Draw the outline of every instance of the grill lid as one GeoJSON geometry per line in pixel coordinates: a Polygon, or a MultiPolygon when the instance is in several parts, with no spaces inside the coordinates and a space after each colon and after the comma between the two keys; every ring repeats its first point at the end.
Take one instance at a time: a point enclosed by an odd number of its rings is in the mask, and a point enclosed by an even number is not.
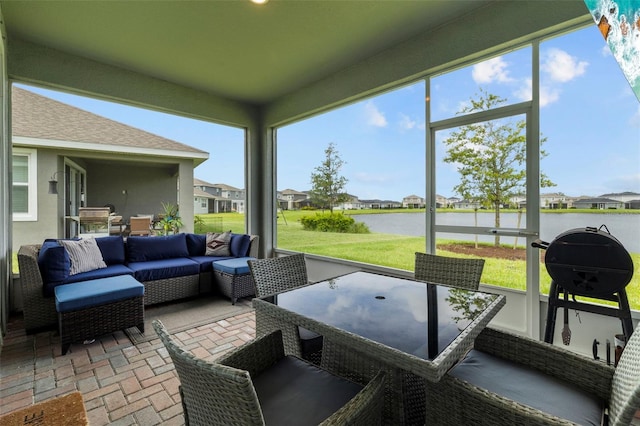
{"type": "Polygon", "coordinates": [[[545,257],[545,265],[550,276],[559,285],[569,292],[578,295],[595,297],[612,295],[625,287],[632,279],[634,268],[631,256],[621,243],[609,233],[607,227],[603,225],[599,229],[592,227],[571,229],[557,236],[547,247],[545,257]]]}

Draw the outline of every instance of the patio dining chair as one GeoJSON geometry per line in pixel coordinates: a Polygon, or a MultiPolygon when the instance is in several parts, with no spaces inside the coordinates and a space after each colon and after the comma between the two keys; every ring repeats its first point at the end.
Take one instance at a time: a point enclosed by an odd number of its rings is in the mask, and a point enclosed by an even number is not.
{"type": "Polygon", "coordinates": [[[486,425],[602,425],[615,426],[630,425],[640,404],[640,332],[634,332],[626,345],[616,368],[548,343],[488,328],[480,333],[467,357],[442,378],[441,382],[429,384],[427,391],[428,417],[437,425],[459,425],[463,424],[486,425]]]}
{"type": "Polygon", "coordinates": [[[415,252],[415,271],[414,275],[416,280],[424,281],[472,290],[478,290],[485,260],[483,259],[458,258],[415,252]]]}
{"type": "Polygon", "coordinates": [[[151,217],[130,217],[129,222],[130,220],[130,229],[129,236],[151,236],[151,217]]]}
{"type": "MultiPolygon", "coordinates": [[[[255,293],[258,298],[276,295],[284,291],[309,284],[304,253],[300,253],[287,256],[264,259],[250,260],[248,263],[256,289],[255,293]]],[[[319,365],[321,360],[323,340],[322,336],[312,331],[298,326],[298,332],[300,343],[302,358],[319,365]]]]}
{"type": "MultiPolygon", "coordinates": [[[[414,279],[431,283],[443,284],[448,286],[470,290],[478,290],[485,260],[481,259],[458,258],[415,252],[415,260],[414,279]]],[[[406,373],[403,379],[407,390],[404,396],[406,416],[410,421],[419,421],[425,418],[426,407],[425,402],[426,385],[424,379],[412,373],[406,373]]]]}
{"type": "Polygon", "coordinates": [[[178,345],[159,320],[153,320],[153,326],[167,350],[175,366],[180,382],[179,388],[186,425],[228,426],[273,425],[380,425],[385,375],[381,372],[364,386],[357,384],[293,356],[285,356],[281,330],[249,342],[213,362],[206,361],[198,358],[178,345]]]}

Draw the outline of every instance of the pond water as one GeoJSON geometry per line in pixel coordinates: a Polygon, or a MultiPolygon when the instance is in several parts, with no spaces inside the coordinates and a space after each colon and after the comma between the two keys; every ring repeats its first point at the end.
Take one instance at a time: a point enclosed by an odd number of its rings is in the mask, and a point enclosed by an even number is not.
{"type": "MultiPolygon", "coordinates": [[[[540,239],[550,242],[560,234],[574,228],[599,227],[604,224],[611,234],[631,253],[640,253],[640,214],[543,213],[540,220],[541,224],[540,239]]],[[[372,232],[417,236],[425,236],[426,228],[424,214],[416,213],[390,213],[388,214],[358,215],[354,216],[355,220],[366,224],[372,232]]],[[[443,213],[437,212],[437,225],[454,225],[475,226],[475,215],[471,213],[443,213]]],[[[510,228],[518,228],[518,213],[501,213],[501,227],[510,228]]],[[[477,226],[486,227],[493,227],[495,215],[491,212],[478,212],[477,217],[477,226]]],[[[474,235],[438,233],[437,238],[465,239],[474,240],[474,235]]],[[[493,235],[479,235],[479,241],[493,242],[493,235]]],[[[514,242],[515,238],[502,236],[500,241],[508,244],[514,242]]],[[[525,229],[525,219],[523,214],[520,218],[520,228],[525,229]]],[[[523,244],[525,239],[519,238],[518,243],[523,244]]]]}

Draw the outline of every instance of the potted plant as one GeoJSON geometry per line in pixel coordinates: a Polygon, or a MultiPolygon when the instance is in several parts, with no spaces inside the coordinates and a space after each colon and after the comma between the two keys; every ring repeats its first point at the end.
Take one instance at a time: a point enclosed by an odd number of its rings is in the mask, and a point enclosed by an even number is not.
{"type": "Polygon", "coordinates": [[[160,227],[160,233],[163,235],[168,235],[171,233],[176,234],[179,230],[179,228],[183,226],[183,224],[179,215],[179,211],[178,206],[171,203],[166,203],[162,202],[163,214],[160,215],[161,217],[158,223],[160,227]]]}

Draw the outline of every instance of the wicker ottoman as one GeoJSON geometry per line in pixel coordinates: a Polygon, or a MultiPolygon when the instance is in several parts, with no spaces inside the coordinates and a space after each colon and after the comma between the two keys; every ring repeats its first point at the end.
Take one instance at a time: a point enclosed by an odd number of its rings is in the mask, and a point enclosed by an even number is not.
{"type": "Polygon", "coordinates": [[[127,328],[137,326],[141,333],[144,333],[144,286],[130,275],[123,275],[62,285],[55,287],[55,303],[58,314],[59,332],[61,340],[62,354],[66,354],[72,342],[78,342],[93,338],[127,328]]]}
{"type": "Polygon", "coordinates": [[[241,257],[213,262],[213,278],[214,284],[223,295],[230,298],[234,306],[238,298],[241,298],[255,295],[255,287],[250,272],[247,261],[256,259],[252,257],[241,257]]]}

